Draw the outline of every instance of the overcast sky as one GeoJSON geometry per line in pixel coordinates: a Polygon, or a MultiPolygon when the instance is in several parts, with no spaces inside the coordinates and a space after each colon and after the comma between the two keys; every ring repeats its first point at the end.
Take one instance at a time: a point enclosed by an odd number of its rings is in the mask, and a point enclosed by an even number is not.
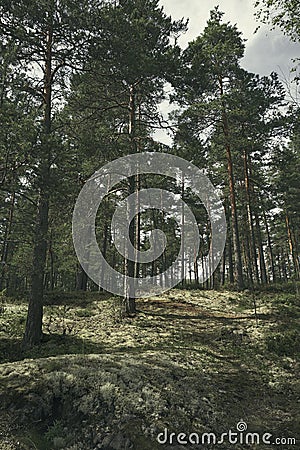
{"type": "Polygon", "coordinates": [[[292,43],[278,30],[271,32],[268,26],[263,26],[255,35],[254,32],[259,25],[254,16],[254,0],[160,0],[161,5],[164,7],[166,13],[176,19],[184,17],[189,19],[189,30],[181,37],[179,42],[182,47],[186,47],[187,43],[197,37],[203,30],[209,17],[210,10],[219,5],[221,10],[225,13],[224,20],[237,25],[238,29],[242,32],[245,39],[247,38],[245,56],[242,62],[243,67],[248,70],[263,75],[267,75],[273,70],[286,72],[291,66],[291,58],[299,56],[300,51],[299,44],[292,43]]]}
{"type": "MultiPolygon", "coordinates": [[[[203,30],[209,17],[210,10],[219,4],[220,10],[225,13],[224,20],[236,24],[239,30],[243,33],[243,37],[247,39],[246,44],[245,55],[241,63],[242,67],[251,72],[257,73],[261,75],[269,75],[272,71],[276,71],[281,76],[289,77],[289,73],[292,66],[292,58],[299,57],[300,53],[300,45],[293,43],[278,30],[274,31],[270,31],[268,26],[262,26],[256,34],[253,33],[259,25],[254,16],[254,0],[160,0],[160,4],[164,7],[165,12],[174,19],[189,18],[188,31],[180,38],[179,43],[184,49],[187,46],[188,42],[196,38],[203,30]]],[[[154,137],[169,144],[171,139],[165,138],[165,134],[161,132],[154,137]]],[[[169,109],[165,103],[163,107],[164,112],[169,109]]]]}

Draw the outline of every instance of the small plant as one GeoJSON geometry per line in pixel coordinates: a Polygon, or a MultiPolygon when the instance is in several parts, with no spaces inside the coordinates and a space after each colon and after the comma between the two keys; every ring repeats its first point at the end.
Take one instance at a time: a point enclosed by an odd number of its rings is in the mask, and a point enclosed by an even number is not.
{"type": "Polygon", "coordinates": [[[266,338],[266,342],[268,350],[275,353],[280,356],[293,356],[299,351],[300,347],[300,332],[295,329],[293,330],[285,330],[284,332],[271,335],[266,338]]]}
{"type": "Polygon", "coordinates": [[[54,448],[58,449],[62,449],[66,447],[67,442],[70,440],[70,436],[66,435],[66,431],[62,421],[58,420],[55,420],[53,424],[49,426],[47,431],[45,434],[45,438],[52,444],[54,448]]]}
{"type": "Polygon", "coordinates": [[[53,334],[53,333],[57,332],[63,336],[70,334],[74,335],[79,332],[75,330],[76,322],[73,320],[69,320],[68,317],[70,314],[71,307],[66,305],[61,306],[54,306],[49,308],[50,313],[48,319],[45,324],[45,326],[49,334],[53,334]]]}
{"type": "Polygon", "coordinates": [[[5,311],[5,307],[6,293],[6,289],[2,289],[4,290],[0,291],[0,314],[3,314],[5,311]]]}

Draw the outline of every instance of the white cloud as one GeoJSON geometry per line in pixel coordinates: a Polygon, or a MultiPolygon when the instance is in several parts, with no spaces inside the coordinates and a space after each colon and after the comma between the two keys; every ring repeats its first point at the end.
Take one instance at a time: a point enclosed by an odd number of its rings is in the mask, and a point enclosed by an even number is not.
{"type": "Polygon", "coordinates": [[[278,30],[270,31],[265,28],[263,28],[256,34],[246,47],[245,56],[242,61],[242,66],[249,71],[258,73],[261,75],[268,75],[273,71],[287,75],[290,71],[293,65],[292,59],[300,56],[300,48],[299,43],[294,43],[292,42],[278,30]]]}
{"type": "Polygon", "coordinates": [[[220,5],[220,10],[225,13],[224,20],[238,25],[239,29],[243,32],[245,38],[251,39],[254,31],[257,26],[254,17],[254,8],[251,0],[160,0],[160,4],[164,7],[165,12],[174,18],[172,19],[189,18],[189,29],[187,33],[181,37],[180,42],[181,46],[185,47],[188,42],[196,38],[203,30],[209,17],[209,13],[215,6],[220,5]]]}
{"type": "Polygon", "coordinates": [[[243,36],[247,40],[246,45],[245,57],[242,62],[243,67],[248,70],[265,76],[273,71],[284,71],[286,74],[291,66],[291,59],[300,56],[300,49],[299,44],[295,44],[289,41],[279,30],[271,32],[266,26],[262,26],[257,34],[253,34],[259,24],[254,17],[255,10],[254,5],[254,0],[160,0],[160,4],[164,7],[166,13],[174,19],[189,18],[189,29],[179,40],[180,45],[184,48],[187,46],[188,42],[196,38],[203,31],[209,17],[209,13],[215,6],[220,5],[220,10],[225,13],[224,20],[236,24],[243,36]]]}
{"type": "MultiPolygon", "coordinates": [[[[184,49],[189,42],[193,40],[203,32],[211,10],[219,4],[220,10],[225,13],[224,20],[233,24],[236,24],[246,42],[245,55],[241,62],[242,67],[251,72],[263,75],[268,75],[273,71],[277,71],[282,78],[290,79],[289,72],[293,65],[292,58],[300,57],[300,51],[299,43],[293,43],[278,30],[270,32],[267,26],[261,26],[260,30],[255,34],[254,33],[259,24],[255,18],[254,0],[160,0],[160,4],[164,7],[166,14],[171,15],[173,19],[189,18],[189,27],[187,33],[180,37],[179,43],[184,49]]],[[[155,138],[160,141],[170,144],[172,139],[163,131],[156,131],[155,138]]],[[[165,102],[161,105],[161,109],[165,114],[170,110],[170,106],[165,102]]]]}

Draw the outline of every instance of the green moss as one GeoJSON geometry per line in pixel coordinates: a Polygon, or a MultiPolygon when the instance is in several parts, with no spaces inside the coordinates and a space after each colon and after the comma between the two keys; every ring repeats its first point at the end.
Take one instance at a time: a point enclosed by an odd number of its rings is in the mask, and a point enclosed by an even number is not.
{"type": "Polygon", "coordinates": [[[53,450],[53,442],[47,439],[41,431],[35,428],[32,428],[23,432],[25,433],[16,436],[17,441],[22,445],[22,449],[27,450],[53,450]]]}
{"type": "Polygon", "coordinates": [[[299,354],[300,348],[300,333],[299,329],[293,329],[291,330],[286,330],[280,333],[275,333],[270,335],[266,337],[266,342],[268,350],[275,353],[280,356],[295,356],[299,354]]]}
{"type": "Polygon", "coordinates": [[[120,428],[138,450],[162,448],[155,443],[156,434],[165,427],[180,432],[200,430],[225,431],[236,424],[246,412],[248,424],[264,423],[267,431],[281,426],[274,417],[274,407],[279,416],[285,418],[282,428],[292,427],[297,406],[296,397],[285,393],[297,391],[299,382],[296,376],[296,355],[299,342],[298,324],[291,312],[298,308],[298,301],[294,293],[256,294],[258,314],[258,327],[253,313],[252,294],[227,292],[174,290],[160,297],[137,300],[139,313],[135,319],[116,321],[116,299],[104,299],[97,293],[68,300],[68,304],[45,305],[45,339],[40,346],[18,355],[15,348],[20,345],[22,332],[21,323],[26,313],[25,305],[6,304],[5,312],[0,318],[0,326],[4,327],[2,349],[6,348],[5,363],[0,366],[0,385],[4,388],[0,394],[0,407],[12,411],[13,417],[8,423],[20,424],[19,436],[23,437],[24,447],[30,445],[28,439],[43,450],[58,448],[65,449],[77,442],[82,443],[83,448],[93,447],[92,441],[98,434],[100,441],[120,428]],[[15,329],[14,348],[7,346],[11,329],[15,329]],[[5,323],[11,323],[12,328],[5,328],[5,323]],[[272,397],[272,409],[267,401],[272,397]],[[41,429],[36,429],[36,423],[41,424],[41,429]]]}

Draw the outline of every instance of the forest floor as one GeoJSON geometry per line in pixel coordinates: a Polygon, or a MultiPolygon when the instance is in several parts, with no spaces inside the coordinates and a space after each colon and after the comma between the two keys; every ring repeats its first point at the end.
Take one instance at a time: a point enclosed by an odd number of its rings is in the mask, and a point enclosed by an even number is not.
{"type": "Polygon", "coordinates": [[[300,348],[300,296],[286,291],[269,293],[231,292],[172,290],[163,296],[137,300],[138,313],[135,318],[119,321],[118,300],[99,293],[50,297],[45,308],[44,326],[45,340],[40,346],[24,354],[19,348],[26,315],[26,303],[3,299],[0,317],[0,450],[63,449],[73,450],[120,449],[152,450],[161,449],[281,449],[300,448],[300,378],[298,357],[300,348]],[[222,433],[237,432],[237,424],[239,431],[235,445],[227,435],[220,444],[222,433]],[[246,433],[258,433],[253,442],[245,443],[246,433]],[[261,442],[265,433],[271,433],[270,444],[261,442]],[[165,441],[165,428],[168,432],[167,444],[158,444],[157,439],[159,432],[161,442],[165,441]],[[257,315],[254,314],[253,299],[257,304],[257,315]],[[177,438],[178,433],[185,433],[187,437],[182,437],[177,438]],[[189,444],[179,445],[186,438],[189,444]],[[296,439],[296,444],[292,445],[292,438],[296,439]]]}

